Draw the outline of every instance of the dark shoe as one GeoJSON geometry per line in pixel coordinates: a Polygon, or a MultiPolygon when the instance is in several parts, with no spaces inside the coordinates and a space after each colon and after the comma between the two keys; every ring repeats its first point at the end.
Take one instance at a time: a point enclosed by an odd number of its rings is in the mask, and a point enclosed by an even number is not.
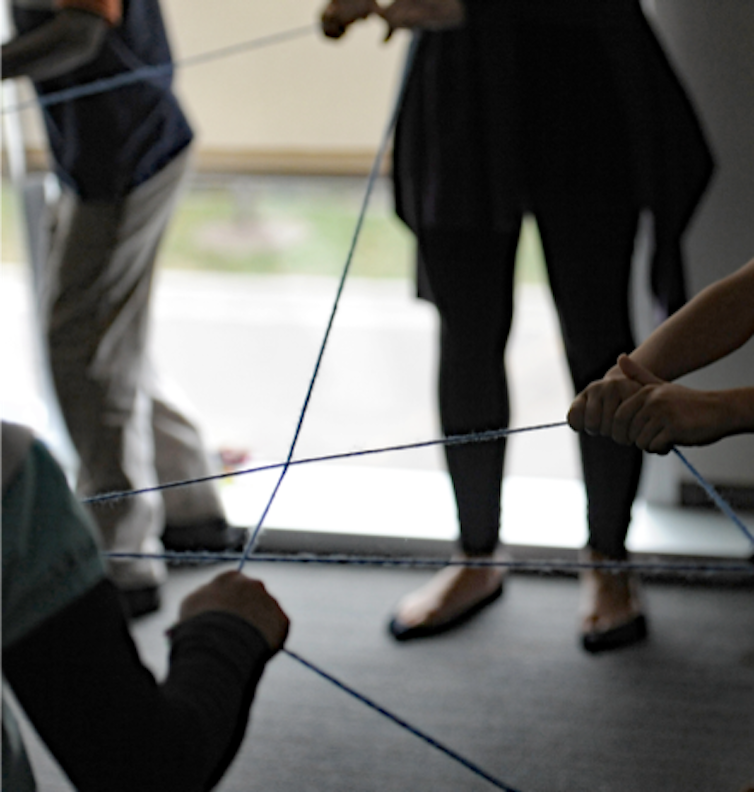
{"type": "Polygon", "coordinates": [[[462,613],[447,621],[431,625],[421,624],[411,627],[404,624],[396,617],[391,620],[388,626],[389,633],[398,641],[404,642],[412,639],[430,637],[444,633],[457,627],[471,619],[486,607],[499,599],[503,591],[503,584],[486,597],[472,606],[462,613]]]}
{"type": "Polygon", "coordinates": [[[581,635],[582,647],[588,652],[593,654],[625,647],[643,640],[648,636],[647,622],[644,615],[640,614],[625,624],[614,627],[602,632],[596,631],[581,635]]]}
{"type": "MultiPolygon", "coordinates": [[[[625,570],[596,567],[582,570],[580,577],[582,597],[583,618],[580,639],[583,648],[591,654],[623,648],[645,639],[648,632],[641,599],[639,581],[635,575],[625,570]]],[[[598,564],[618,561],[587,547],[581,555],[585,562],[598,564]]]]}
{"type": "Polygon", "coordinates": [[[167,551],[178,552],[210,552],[215,553],[230,552],[235,553],[243,551],[249,538],[249,532],[246,528],[232,527],[223,519],[216,519],[199,523],[184,525],[166,525],[162,537],[163,545],[167,551]]]}
{"type": "Polygon", "coordinates": [[[158,586],[149,586],[147,587],[132,589],[120,589],[121,598],[126,618],[130,620],[141,617],[159,610],[161,603],[160,592],[158,586]]]}

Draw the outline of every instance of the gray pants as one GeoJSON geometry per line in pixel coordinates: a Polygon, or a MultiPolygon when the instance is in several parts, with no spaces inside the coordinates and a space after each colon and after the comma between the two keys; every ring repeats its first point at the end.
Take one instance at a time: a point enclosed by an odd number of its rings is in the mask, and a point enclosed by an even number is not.
{"type": "MultiPolygon", "coordinates": [[[[117,203],[83,202],[69,190],[63,190],[51,247],[46,300],[46,329],[52,373],[63,416],[80,459],[78,490],[84,496],[105,492],[147,488],[165,482],[200,477],[211,473],[196,425],[171,403],[147,359],[149,304],[156,253],[177,199],[190,156],[186,150],[155,176],[117,203]]],[[[160,537],[166,523],[179,526],[223,517],[222,507],[213,485],[204,484],[133,497],[97,507],[94,512],[106,551],[158,553],[162,550],[160,537]]],[[[159,584],[165,577],[165,566],[160,560],[140,559],[111,562],[112,579],[124,589],[159,584]]]]}

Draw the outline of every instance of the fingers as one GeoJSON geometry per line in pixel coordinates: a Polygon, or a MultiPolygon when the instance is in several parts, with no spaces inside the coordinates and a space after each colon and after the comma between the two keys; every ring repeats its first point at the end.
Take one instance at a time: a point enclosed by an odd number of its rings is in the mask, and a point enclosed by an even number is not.
{"type": "Polygon", "coordinates": [[[602,397],[599,403],[600,410],[592,409],[592,416],[587,410],[587,425],[597,427],[593,433],[603,436],[612,436],[614,429],[614,417],[623,400],[624,395],[617,384],[613,383],[610,387],[603,389],[602,397]]]}
{"type": "Polygon", "coordinates": [[[658,384],[663,381],[657,377],[650,371],[626,355],[621,355],[618,360],[618,365],[622,373],[628,378],[641,385],[658,384]]]}
{"type": "Polygon", "coordinates": [[[651,392],[650,387],[645,387],[621,404],[615,413],[609,437],[617,443],[624,445],[635,445],[644,451],[663,428],[661,422],[646,409],[649,396],[651,392]]]}
{"type": "Polygon", "coordinates": [[[462,0],[395,0],[386,8],[381,7],[377,0],[332,0],[325,7],[321,14],[321,27],[325,36],[335,39],[342,37],[347,31],[348,27],[355,22],[373,15],[379,15],[386,21],[388,29],[385,39],[387,41],[396,29],[405,28],[409,29],[420,28],[431,30],[442,30],[461,26],[465,20],[465,8],[462,0]]]}
{"type": "Polygon", "coordinates": [[[325,36],[337,39],[344,35],[350,25],[359,20],[365,19],[373,14],[379,14],[381,9],[376,0],[332,0],[323,10],[321,16],[321,27],[325,36]]]}
{"type": "Polygon", "coordinates": [[[320,21],[322,30],[325,36],[332,38],[338,38],[344,34],[346,29],[344,25],[339,21],[337,10],[337,3],[330,2],[323,10],[321,14],[320,21]]]}
{"type": "Polygon", "coordinates": [[[627,356],[621,356],[616,369],[612,369],[604,378],[591,384],[576,397],[568,413],[568,423],[576,430],[609,438],[622,445],[633,445],[650,453],[666,454],[676,445],[702,445],[714,442],[725,434],[730,411],[725,408],[725,398],[718,394],[698,391],[673,383],[665,382],[627,356]]]}
{"type": "Polygon", "coordinates": [[[237,571],[230,571],[221,574],[185,598],[180,607],[179,621],[184,621],[205,612],[225,612],[234,614],[246,620],[260,632],[274,653],[283,647],[289,628],[289,620],[277,602],[267,591],[260,581],[249,578],[237,571]]]}
{"type": "Polygon", "coordinates": [[[675,445],[671,434],[668,428],[658,424],[647,427],[647,431],[641,434],[637,439],[636,446],[647,452],[662,455],[667,455],[675,445]]]}
{"type": "Polygon", "coordinates": [[[584,391],[575,398],[568,412],[567,417],[568,423],[573,430],[577,432],[585,431],[585,414],[587,399],[584,391]]]}
{"type": "Polygon", "coordinates": [[[641,386],[637,383],[621,375],[616,377],[611,371],[610,375],[593,383],[578,395],[572,404],[567,417],[569,425],[576,431],[583,431],[593,435],[612,436],[615,414],[624,401],[640,390],[641,386]]]}

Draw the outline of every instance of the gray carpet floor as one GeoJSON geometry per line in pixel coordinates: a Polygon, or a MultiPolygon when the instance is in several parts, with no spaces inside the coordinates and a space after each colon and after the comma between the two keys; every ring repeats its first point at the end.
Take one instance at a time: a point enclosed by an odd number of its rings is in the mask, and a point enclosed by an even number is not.
{"type": "MultiPolygon", "coordinates": [[[[384,625],[395,601],[431,574],[420,570],[249,564],[248,574],[262,578],[293,619],[288,647],[466,757],[519,792],[739,792],[754,779],[754,592],[750,589],[656,583],[645,586],[652,638],[643,645],[601,656],[588,656],[576,646],[578,591],[576,579],[526,576],[510,577],[503,599],[455,633],[400,646],[389,638],[384,625]]],[[[326,790],[330,792],[479,791],[495,787],[341,691],[283,654],[270,663],[260,686],[245,744],[219,788],[223,792],[326,790]]],[[[218,571],[218,567],[172,571],[162,612],[136,622],[134,632],[144,659],[159,675],[165,672],[165,633],[184,594],[218,571]]],[[[43,790],[69,789],[37,745],[33,752],[43,790]]]]}

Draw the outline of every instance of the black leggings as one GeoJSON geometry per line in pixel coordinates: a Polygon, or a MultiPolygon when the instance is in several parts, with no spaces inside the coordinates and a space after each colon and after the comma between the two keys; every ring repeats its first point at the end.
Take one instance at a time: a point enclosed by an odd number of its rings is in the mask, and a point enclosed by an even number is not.
{"type": "MultiPolygon", "coordinates": [[[[443,431],[448,435],[506,427],[509,421],[509,403],[504,353],[513,315],[513,270],[521,217],[512,217],[509,231],[432,230],[419,234],[420,256],[441,320],[439,399],[443,431]]],[[[535,209],[572,378],[577,392],[612,366],[619,354],[633,349],[628,303],[630,267],[637,214],[631,206],[605,206],[580,209],[566,203],[535,209]]],[[[616,445],[611,440],[583,435],[579,436],[588,504],[589,546],[612,557],[623,558],[631,508],[638,486],[642,460],[641,451],[616,445]]],[[[491,553],[498,542],[505,441],[447,448],[446,455],[458,506],[462,549],[470,555],[491,553]]]]}
{"type": "MultiPolygon", "coordinates": [[[[510,417],[504,353],[513,315],[513,270],[523,208],[536,216],[573,382],[578,392],[609,369],[620,353],[633,349],[628,302],[629,278],[638,213],[628,127],[615,80],[598,38],[587,30],[521,24],[512,57],[519,80],[518,102],[507,110],[520,120],[514,159],[523,174],[519,191],[507,184],[495,185],[508,193],[508,211],[500,206],[478,221],[476,228],[453,228],[453,217],[418,233],[421,270],[441,317],[440,411],[444,431],[449,434],[506,427],[510,417]]],[[[632,502],[638,486],[642,460],[641,451],[582,434],[580,442],[588,505],[589,545],[612,557],[623,558],[632,502]]],[[[463,550],[470,554],[491,553],[498,540],[505,442],[447,448],[447,460],[457,499],[463,550]]],[[[504,141],[488,142],[489,130],[467,145],[504,145],[504,141]]],[[[455,197],[460,206],[470,197],[460,194],[455,197]]]]}

